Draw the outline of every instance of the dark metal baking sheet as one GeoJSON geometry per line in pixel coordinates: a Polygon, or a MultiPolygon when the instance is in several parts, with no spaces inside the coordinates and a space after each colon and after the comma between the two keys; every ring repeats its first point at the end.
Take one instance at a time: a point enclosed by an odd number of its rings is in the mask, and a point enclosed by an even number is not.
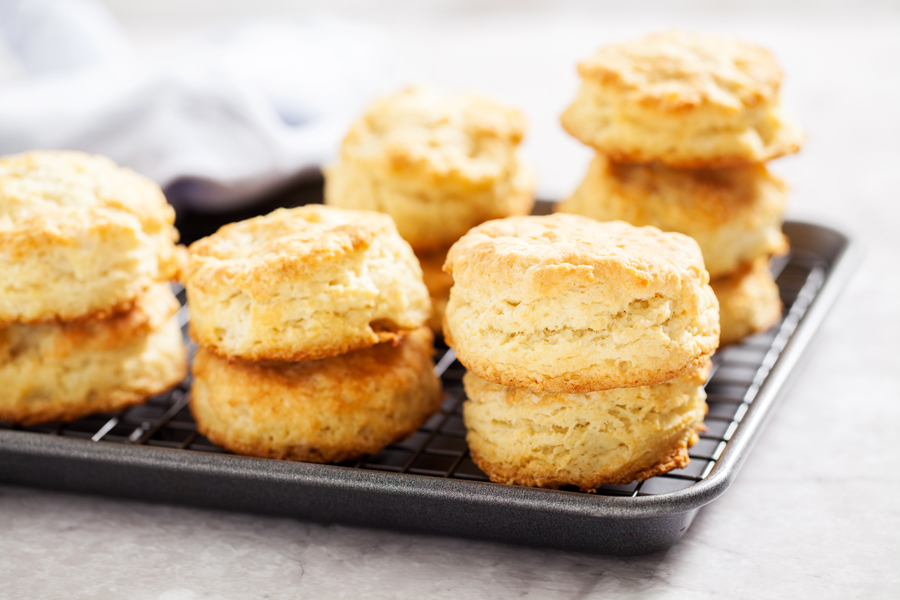
{"type": "Polygon", "coordinates": [[[371,456],[340,465],[320,465],[241,457],[226,453],[197,434],[188,410],[189,380],[176,390],[121,413],[93,416],[71,423],[21,428],[0,424],[0,482],[206,507],[484,539],[573,550],[625,555],[651,552],[671,546],[685,531],[700,508],[727,491],[774,409],[801,354],[853,270],[860,254],[858,247],[839,231],[808,223],[788,222],[784,228],[792,243],[791,255],[774,264],[787,311],[778,327],[717,353],[716,369],[708,385],[710,412],[706,420],[709,430],[691,451],[692,462],[687,468],[629,486],[604,486],[595,494],[513,487],[489,483],[467,456],[460,416],[462,367],[442,348],[438,360],[447,392],[443,410],[410,439],[371,456]]]}

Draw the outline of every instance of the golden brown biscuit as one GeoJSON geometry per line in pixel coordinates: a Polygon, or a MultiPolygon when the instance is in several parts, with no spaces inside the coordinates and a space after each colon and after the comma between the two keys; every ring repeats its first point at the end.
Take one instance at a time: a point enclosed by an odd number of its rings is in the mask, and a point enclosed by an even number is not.
{"type": "Polygon", "coordinates": [[[469,371],[463,378],[468,399],[463,408],[468,443],[473,460],[494,482],[548,488],[573,485],[587,491],[605,484],[623,485],[686,466],[689,461],[687,448],[694,444],[706,410],[704,385],[709,369],[708,363],[698,370],[661,384],[578,394],[546,393],[504,386],[482,380],[469,371]]]}
{"type": "Polygon", "coordinates": [[[532,173],[520,161],[517,148],[524,134],[525,120],[518,111],[472,95],[460,93],[441,93],[427,88],[412,88],[376,101],[353,126],[343,142],[338,162],[325,171],[325,203],[336,206],[385,212],[394,219],[401,235],[418,251],[435,251],[447,248],[473,226],[490,219],[528,214],[534,202],[532,173]]]}
{"type": "Polygon", "coordinates": [[[185,281],[191,312],[191,335],[197,342],[220,355],[255,360],[308,360],[338,355],[348,351],[399,338],[425,324],[430,314],[430,303],[418,261],[387,215],[314,205],[278,210],[268,215],[222,227],[218,232],[191,245],[185,281]]]}
{"type": "Polygon", "coordinates": [[[170,279],[175,274],[177,233],[173,226],[175,214],[156,184],[128,169],[117,167],[110,159],[75,152],[38,151],[0,158],[0,325],[16,323],[36,323],[87,318],[103,318],[126,308],[154,282],[170,279]]]}
{"type": "Polygon", "coordinates": [[[441,385],[433,370],[432,333],[426,328],[419,328],[397,344],[387,343],[326,359],[290,363],[242,361],[224,359],[201,347],[194,360],[191,409],[200,432],[215,443],[236,453],[254,456],[314,462],[338,462],[368,453],[374,453],[414,432],[441,404],[441,385]]]}
{"type": "Polygon", "coordinates": [[[803,140],[802,130],[784,113],[779,96],[782,74],[772,55],[764,49],[723,37],[673,31],[649,35],[639,40],[608,46],[577,66],[582,85],[574,102],[562,115],[562,125],[572,135],[618,162],[661,162],[674,167],[729,167],[759,163],[799,150],[803,140]]]}
{"type": "Polygon", "coordinates": [[[138,298],[130,310],[101,321],[35,325],[16,324],[0,329],[0,376],[4,389],[0,397],[0,420],[28,425],[46,421],[71,421],[90,413],[115,411],[143,401],[174,386],[186,376],[187,358],[179,325],[172,316],[178,308],[178,303],[167,284],[156,284],[138,298]]]}
{"type": "Polygon", "coordinates": [[[781,230],[786,199],[786,185],[761,165],[729,169],[673,169],[657,164],[614,164],[602,155],[597,155],[591,163],[587,175],[573,195],[558,205],[557,211],[584,215],[601,221],[622,220],[637,226],[653,226],[665,231],[674,231],[688,235],[697,241],[703,254],[705,265],[712,279],[732,272],[760,257],[767,257],[787,251],[787,241],[781,230]]]}
{"type": "Polygon", "coordinates": [[[781,320],[782,306],[779,290],[769,269],[767,260],[761,259],[750,266],[730,276],[712,281],[711,286],[719,301],[721,326],[720,345],[735,343],[750,335],[770,328],[781,320]]]}
{"type": "Polygon", "coordinates": [[[443,319],[449,298],[450,289],[453,285],[453,277],[443,271],[443,265],[446,259],[446,251],[427,253],[416,253],[422,268],[424,282],[429,291],[432,303],[432,315],[428,322],[429,327],[437,334],[443,334],[443,319]]]}
{"type": "Polygon", "coordinates": [[[516,217],[488,222],[473,229],[450,249],[445,268],[454,278],[444,324],[446,342],[455,350],[460,362],[484,380],[539,391],[576,393],[659,383],[698,369],[716,349],[719,335],[718,308],[697,243],[682,234],[661,232],[653,227],[636,228],[624,222],[602,223],[577,215],[558,214],[541,217],[516,217]]]}

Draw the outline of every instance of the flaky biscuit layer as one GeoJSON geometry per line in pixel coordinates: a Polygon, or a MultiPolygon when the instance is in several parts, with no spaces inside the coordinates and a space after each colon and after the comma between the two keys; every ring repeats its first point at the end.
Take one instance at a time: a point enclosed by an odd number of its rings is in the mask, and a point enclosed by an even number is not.
{"type": "Polygon", "coordinates": [[[622,222],[601,223],[576,215],[559,214],[543,217],[518,217],[488,222],[472,230],[451,248],[444,268],[455,278],[445,318],[445,338],[463,364],[483,379],[504,385],[536,390],[573,393],[661,383],[699,368],[717,348],[719,334],[718,309],[697,243],[687,237],[649,227],[637,228],[622,222]]]}
{"type": "Polygon", "coordinates": [[[91,413],[115,411],[140,402],[175,385],[186,376],[187,358],[179,325],[172,316],[179,306],[167,284],[156,284],[138,298],[130,310],[105,320],[86,322],[34,325],[17,324],[0,329],[0,379],[3,383],[3,392],[0,396],[0,420],[26,424],[57,420],[70,421],[91,413]]]}
{"type": "Polygon", "coordinates": [[[521,164],[517,148],[524,134],[524,119],[518,111],[470,94],[440,92],[425,88],[411,88],[399,93],[377,100],[353,126],[343,142],[338,162],[325,170],[325,204],[348,208],[379,211],[392,215],[401,235],[418,251],[444,250],[473,226],[490,219],[529,214],[534,202],[532,172],[521,164]]]}
{"type": "Polygon", "coordinates": [[[33,323],[105,317],[129,307],[141,293],[156,282],[173,278],[177,269],[175,214],[156,184],[128,169],[118,167],[108,159],[76,152],[37,151],[0,158],[0,324],[33,323]]]}
{"type": "Polygon", "coordinates": [[[699,243],[710,278],[726,275],[760,258],[787,251],[787,241],[781,230],[787,195],[786,185],[761,165],[729,169],[674,169],[658,164],[617,164],[598,154],[592,161],[585,178],[573,194],[558,205],[557,211],[584,215],[601,221],[622,220],[637,226],[653,226],[665,231],[674,231],[690,236],[699,243]]]}
{"type": "Polygon", "coordinates": [[[488,382],[469,372],[463,378],[468,399],[463,408],[468,443],[473,460],[494,482],[548,488],[572,485],[585,490],[593,490],[604,484],[622,485],[687,466],[687,448],[696,441],[696,432],[706,412],[704,385],[709,369],[708,363],[696,371],[662,384],[578,394],[537,392],[488,382]]]}
{"type": "Polygon", "coordinates": [[[707,167],[717,168],[760,163],[782,155],[798,151],[803,141],[803,132],[782,109],[779,93],[782,74],[771,54],[760,48],[724,37],[674,31],[649,35],[635,41],[608,46],[577,66],[582,82],[575,100],[562,115],[562,126],[572,135],[618,162],[661,162],[670,166],[690,168],[707,167]]]}
{"type": "Polygon", "coordinates": [[[711,286],[719,301],[721,326],[720,341],[722,345],[735,343],[750,335],[770,328],[780,320],[782,313],[782,304],[778,287],[768,267],[768,261],[761,259],[751,265],[729,276],[712,281],[711,286]]]}
{"type": "Polygon", "coordinates": [[[279,210],[268,215],[224,226],[215,234],[191,244],[189,265],[184,276],[191,312],[191,334],[197,342],[223,356],[260,360],[307,360],[336,355],[401,337],[425,323],[430,313],[430,303],[418,261],[387,215],[314,205],[279,210]]]}
{"type": "Polygon", "coordinates": [[[441,385],[433,370],[432,333],[425,327],[413,332],[397,344],[387,343],[326,359],[297,362],[256,362],[224,359],[201,347],[194,360],[191,409],[200,432],[216,444],[239,454],[311,462],[340,462],[363,454],[379,452],[384,446],[407,437],[440,407],[441,385]]]}

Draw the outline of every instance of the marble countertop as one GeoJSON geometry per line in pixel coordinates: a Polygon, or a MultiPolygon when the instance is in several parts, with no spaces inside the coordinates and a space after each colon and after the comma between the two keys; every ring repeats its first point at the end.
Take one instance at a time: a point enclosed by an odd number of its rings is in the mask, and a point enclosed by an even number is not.
{"type": "MultiPolygon", "coordinates": [[[[810,133],[804,152],[773,165],[794,187],[789,217],[820,221],[848,231],[866,245],[866,257],[799,365],[797,377],[728,493],[703,509],[681,541],[667,551],[642,557],[618,558],[159,505],[0,485],[0,598],[67,598],[191,600],[226,598],[900,598],[900,345],[900,197],[900,13],[888,6],[853,11],[831,3],[827,12],[792,11],[768,2],[747,13],[731,2],[714,10],[663,8],[616,11],[608,5],[528,5],[515,13],[502,2],[490,10],[467,4],[465,14],[445,6],[395,17],[343,1],[338,6],[387,27],[401,50],[395,80],[426,80],[484,90],[525,108],[532,125],[527,155],[538,166],[544,197],[558,196],[574,188],[590,155],[560,131],[557,116],[575,90],[574,61],[605,41],[673,25],[742,35],[772,47],[787,72],[786,97],[810,133]]],[[[164,11],[178,11],[177,3],[137,3],[134,9],[122,1],[112,2],[128,27],[148,43],[173,29],[164,11]]],[[[210,7],[178,18],[182,30],[203,22],[210,7]]]]}

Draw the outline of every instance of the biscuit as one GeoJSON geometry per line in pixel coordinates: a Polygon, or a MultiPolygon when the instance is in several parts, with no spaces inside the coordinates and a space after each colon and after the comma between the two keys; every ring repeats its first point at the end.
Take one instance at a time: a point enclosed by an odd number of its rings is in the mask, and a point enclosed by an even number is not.
{"type": "Polygon", "coordinates": [[[4,389],[0,397],[0,420],[27,425],[47,421],[71,421],[91,413],[116,411],[145,400],[174,386],[186,376],[187,358],[180,327],[173,315],[178,308],[178,303],[167,284],[156,284],[137,299],[130,310],[101,321],[34,325],[16,324],[0,329],[0,376],[4,389]]]}
{"type": "Polygon", "coordinates": [[[584,490],[594,490],[602,484],[622,485],[687,466],[689,461],[687,448],[694,444],[706,410],[704,385],[709,369],[709,362],[698,370],[661,384],[578,394],[548,393],[508,387],[484,381],[469,371],[463,379],[468,400],[462,407],[472,459],[494,482],[546,488],[574,485],[584,490]]]}
{"type": "Polygon", "coordinates": [[[191,245],[189,262],[184,276],[191,313],[191,335],[197,342],[220,355],[255,360],[308,360],[322,358],[396,339],[423,325],[430,315],[430,302],[418,261],[387,215],[314,205],[278,210],[268,215],[226,225],[216,233],[191,245]]]}
{"type": "Polygon", "coordinates": [[[38,323],[85,318],[101,319],[126,308],[154,282],[171,279],[175,274],[177,233],[173,226],[175,214],[156,184],[126,168],[120,168],[107,158],[74,152],[37,151],[0,158],[0,326],[15,323],[38,323]]]}
{"type": "Polygon", "coordinates": [[[779,290],[765,259],[760,259],[750,266],[730,276],[712,281],[711,286],[719,301],[721,326],[720,345],[735,343],[752,334],[766,330],[778,323],[782,314],[782,306],[779,290]]]}
{"type": "Polygon", "coordinates": [[[413,332],[397,344],[387,343],[322,360],[295,362],[257,362],[224,359],[201,347],[194,359],[191,409],[200,432],[214,443],[238,454],[310,462],[338,462],[368,453],[374,453],[412,433],[440,408],[441,384],[433,372],[431,331],[423,327],[413,332]]]}
{"type": "Polygon", "coordinates": [[[786,252],[788,244],[781,230],[787,195],[785,184],[761,165],[729,169],[673,169],[657,164],[614,164],[602,155],[597,155],[591,163],[586,176],[573,195],[559,204],[556,210],[587,216],[601,221],[622,220],[637,226],[653,226],[662,230],[682,233],[696,239],[701,249],[706,267],[712,279],[732,272],[760,257],[765,257],[786,252]]]}
{"type": "Polygon", "coordinates": [[[698,369],[716,349],[719,335],[718,308],[697,243],[683,234],[661,232],[653,227],[637,228],[623,222],[602,223],[577,215],[557,214],[543,217],[516,217],[488,222],[473,229],[450,249],[445,268],[454,278],[444,324],[445,338],[463,365],[482,378],[495,383],[539,391],[576,393],[660,383],[698,369]]]}
{"type": "Polygon", "coordinates": [[[432,304],[432,315],[427,323],[436,334],[443,334],[443,319],[449,299],[450,290],[453,285],[453,278],[442,270],[446,257],[446,252],[433,252],[431,253],[416,253],[422,269],[424,282],[428,289],[432,304]]]}
{"type": "Polygon", "coordinates": [[[352,127],[343,142],[338,162],[325,170],[325,203],[346,208],[381,211],[391,215],[401,235],[418,251],[435,251],[447,248],[473,226],[491,219],[528,214],[534,203],[532,172],[521,163],[517,148],[524,134],[525,118],[517,111],[476,96],[462,93],[443,93],[423,88],[412,88],[376,101],[352,127]]]}
{"type": "Polygon", "coordinates": [[[578,65],[581,85],[576,98],[561,116],[562,125],[573,136],[617,162],[661,162],[674,167],[730,167],[758,163],[798,151],[803,141],[803,133],[782,108],[779,93],[782,74],[772,55],[764,49],[723,37],[673,31],[649,35],[639,40],[608,46],[578,65]]]}

